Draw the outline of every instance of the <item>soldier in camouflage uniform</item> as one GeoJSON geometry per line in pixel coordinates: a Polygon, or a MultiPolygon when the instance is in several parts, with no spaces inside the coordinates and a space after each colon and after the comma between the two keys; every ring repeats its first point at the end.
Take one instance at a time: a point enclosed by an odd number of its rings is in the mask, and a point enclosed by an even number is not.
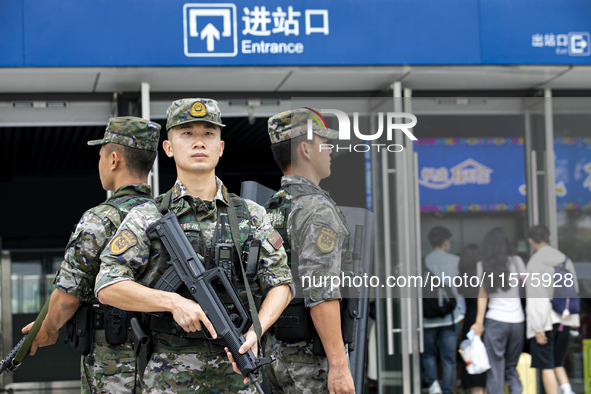
{"type": "MultiPolygon", "coordinates": [[[[264,208],[249,200],[244,200],[229,194],[223,184],[215,175],[215,168],[223,152],[224,143],[221,139],[221,115],[216,101],[207,99],[182,99],[172,103],[167,113],[168,140],[162,143],[166,154],[175,160],[178,179],[170,191],[157,199],[157,203],[147,203],[132,210],[101,257],[101,267],[96,284],[96,293],[101,302],[130,310],[146,312],[169,312],[161,315],[150,314],[150,326],[153,332],[154,350],[143,377],[143,391],[151,393],[169,393],[178,392],[255,393],[255,389],[245,378],[233,372],[233,367],[224,350],[225,343],[220,340],[209,341],[195,334],[204,327],[216,338],[214,329],[198,303],[177,293],[160,291],[152,288],[168,267],[160,240],[151,241],[144,231],[161,216],[158,204],[164,204],[177,215],[180,224],[207,269],[214,265],[213,252],[216,243],[232,243],[227,217],[230,198],[234,203],[239,221],[241,244],[249,237],[262,241],[261,253],[254,280],[250,285],[254,295],[266,296],[258,313],[263,332],[271,326],[291,299],[294,289],[281,238],[271,225],[264,208]],[[183,330],[168,329],[175,321],[183,330]]],[[[245,335],[245,342],[239,351],[244,354],[251,347],[256,356],[257,344],[256,335],[252,326],[245,335]]],[[[241,294],[245,288],[242,281],[232,275],[232,281],[241,294]]],[[[244,245],[235,248],[241,253],[244,245]]]]}
{"type": "MultiPolygon", "coordinates": [[[[147,177],[156,157],[161,125],[140,118],[132,117],[111,118],[102,140],[89,141],[87,145],[100,145],[99,173],[103,189],[116,191],[107,201],[85,212],[74,230],[67,245],[64,259],[55,280],[55,290],[51,296],[49,309],[38,334],[31,346],[31,354],[35,353],[37,348],[55,343],[58,336],[58,331],[75,313],[81,304],[99,304],[94,294],[95,279],[100,265],[100,254],[121,223],[126,213],[134,206],[152,200],[150,188],[147,184],[147,177]]],[[[89,355],[81,359],[82,393],[115,393],[134,392],[135,378],[135,360],[129,342],[121,345],[111,345],[106,342],[104,329],[94,331],[94,338],[89,355]]],[[[23,329],[24,334],[31,329],[32,323],[23,329]]]]}
{"type": "MultiPolygon", "coordinates": [[[[281,180],[281,189],[267,202],[267,210],[275,228],[280,230],[280,234],[286,234],[285,247],[288,252],[293,275],[298,287],[296,298],[290,304],[284,315],[294,314],[294,308],[300,308],[311,319],[325,350],[326,356],[314,355],[312,340],[281,331],[280,319],[267,343],[267,347],[279,361],[263,367],[273,393],[314,393],[321,392],[342,393],[353,393],[355,389],[348,364],[347,349],[341,336],[340,289],[331,287],[330,283],[322,285],[323,278],[341,276],[344,242],[348,240],[349,232],[344,216],[329,195],[318,186],[319,182],[330,175],[330,158],[331,150],[324,146],[328,139],[337,138],[339,133],[328,128],[324,119],[317,111],[305,108],[280,113],[269,119],[268,130],[275,159],[284,174],[281,180]],[[307,139],[308,128],[311,123],[313,139],[307,139]],[[303,298],[298,306],[299,297],[303,298]]],[[[305,332],[305,327],[299,326],[299,332],[305,332]]],[[[286,320],[294,319],[289,316],[285,316],[286,320]]],[[[293,327],[289,322],[285,327],[293,327]]]]}

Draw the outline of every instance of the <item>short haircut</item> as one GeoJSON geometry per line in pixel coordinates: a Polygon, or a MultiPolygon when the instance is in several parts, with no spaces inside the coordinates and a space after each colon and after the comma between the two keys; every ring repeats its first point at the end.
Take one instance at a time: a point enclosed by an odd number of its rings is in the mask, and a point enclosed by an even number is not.
{"type": "Polygon", "coordinates": [[[436,226],[429,231],[428,235],[428,239],[430,243],[433,248],[437,247],[441,247],[445,241],[451,239],[452,235],[451,231],[444,227],[440,226],[436,226]]]}
{"type": "Polygon", "coordinates": [[[113,143],[108,143],[104,145],[106,155],[108,155],[114,151],[120,152],[124,160],[126,168],[130,175],[140,178],[144,178],[147,177],[152,167],[156,157],[157,152],[133,148],[113,143]]]}
{"type": "Polygon", "coordinates": [[[549,243],[549,239],[550,233],[548,229],[545,225],[541,224],[539,224],[530,228],[528,232],[528,238],[530,238],[536,243],[540,243],[542,242],[549,243]]]}
{"type": "Polygon", "coordinates": [[[297,156],[296,149],[298,145],[302,142],[307,141],[306,135],[301,135],[294,138],[271,145],[273,156],[280,169],[284,174],[289,166],[297,166],[297,156]]]}

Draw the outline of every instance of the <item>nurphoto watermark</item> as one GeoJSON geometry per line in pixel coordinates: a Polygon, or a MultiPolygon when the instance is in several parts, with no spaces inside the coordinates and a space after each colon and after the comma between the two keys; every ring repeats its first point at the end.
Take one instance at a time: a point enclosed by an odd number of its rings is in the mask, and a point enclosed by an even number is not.
{"type": "MultiPolygon", "coordinates": [[[[411,141],[418,140],[409,129],[413,128],[417,124],[417,120],[416,116],[410,113],[400,112],[387,112],[384,116],[384,112],[379,112],[377,117],[378,121],[378,126],[377,131],[369,134],[362,134],[359,128],[359,112],[353,112],[353,131],[355,136],[360,140],[369,142],[378,140],[383,134],[385,129],[387,141],[393,141],[393,130],[401,130],[411,141]],[[397,123],[402,120],[410,120],[410,122],[397,123]],[[386,127],[384,127],[384,117],[386,120],[386,127]]],[[[341,151],[358,152],[368,152],[371,150],[375,150],[379,152],[383,149],[393,153],[401,152],[405,149],[403,145],[394,143],[390,144],[378,143],[352,144],[347,145],[326,143],[319,145],[319,151],[332,149],[337,152],[341,151]]],[[[345,112],[335,109],[318,109],[322,115],[329,114],[336,115],[339,125],[338,129],[339,133],[338,141],[351,141],[351,122],[349,117],[345,112]]],[[[307,137],[310,141],[313,137],[312,126],[313,120],[308,118],[307,137]]]]}

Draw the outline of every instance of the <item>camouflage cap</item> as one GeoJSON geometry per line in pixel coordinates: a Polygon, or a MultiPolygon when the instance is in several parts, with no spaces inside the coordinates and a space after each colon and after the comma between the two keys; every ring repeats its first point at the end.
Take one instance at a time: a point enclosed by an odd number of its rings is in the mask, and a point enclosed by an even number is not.
{"type": "Polygon", "coordinates": [[[113,143],[133,148],[150,151],[157,151],[159,141],[161,125],[142,118],[134,117],[117,117],[119,118],[110,118],[103,139],[88,141],[88,145],[101,145],[109,143],[113,143]]]}
{"type": "Polygon", "coordinates": [[[167,112],[167,122],[166,126],[167,130],[175,126],[191,122],[202,121],[215,124],[221,127],[225,127],[221,119],[221,112],[217,101],[211,99],[195,98],[190,98],[188,99],[182,99],[174,101],[168,109],[167,112]]]}
{"type": "Polygon", "coordinates": [[[313,133],[331,140],[339,137],[338,131],[328,128],[326,122],[319,111],[309,108],[298,108],[300,109],[291,110],[280,113],[268,119],[268,132],[271,140],[271,144],[275,144],[298,136],[307,134],[308,128],[308,124],[311,123],[313,133]]]}

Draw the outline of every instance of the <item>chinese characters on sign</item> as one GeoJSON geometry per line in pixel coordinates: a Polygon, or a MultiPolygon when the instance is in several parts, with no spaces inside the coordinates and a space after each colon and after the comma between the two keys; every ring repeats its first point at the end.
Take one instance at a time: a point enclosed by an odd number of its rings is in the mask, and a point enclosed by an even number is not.
{"type": "Polygon", "coordinates": [[[449,172],[446,167],[435,168],[431,167],[422,167],[419,183],[423,186],[433,189],[443,189],[453,185],[465,185],[472,184],[485,185],[491,183],[491,174],[493,170],[472,159],[468,159],[451,168],[449,172]],[[449,173],[451,170],[451,178],[449,173]]]}
{"type": "Polygon", "coordinates": [[[560,55],[567,54],[571,56],[590,56],[591,41],[589,32],[569,32],[568,34],[538,33],[532,34],[531,47],[542,48],[546,47],[551,48],[555,48],[556,54],[560,55]]]}
{"type": "MultiPolygon", "coordinates": [[[[302,15],[302,11],[294,11],[293,6],[288,6],[286,12],[279,6],[273,11],[267,10],[265,6],[254,6],[252,10],[244,6],[242,20],[245,26],[241,33],[245,36],[269,37],[273,34],[282,34],[286,37],[292,35],[296,37],[300,35],[300,18],[302,15]]],[[[304,47],[303,43],[267,42],[263,41],[257,42],[250,40],[243,40],[241,47],[242,53],[248,54],[259,53],[268,53],[272,54],[283,53],[303,53],[304,47]]],[[[328,14],[328,10],[316,9],[304,9],[305,35],[310,35],[314,33],[329,34],[328,14]]]]}
{"type": "Polygon", "coordinates": [[[242,54],[300,54],[304,52],[304,44],[300,42],[275,42],[273,38],[296,38],[302,34],[322,36],[329,35],[329,11],[325,9],[313,9],[295,10],[293,6],[289,6],[285,9],[279,5],[274,9],[268,9],[264,6],[242,7],[242,29],[237,28],[237,8],[235,4],[196,3],[184,5],[185,55],[191,57],[219,57],[228,56],[235,57],[238,53],[238,40],[241,39],[240,50],[242,54]],[[251,40],[248,36],[268,39],[257,41],[251,40]]]}
{"type": "MultiPolygon", "coordinates": [[[[244,23],[243,35],[268,36],[272,34],[282,33],[286,36],[292,34],[299,37],[299,19],[301,12],[293,10],[292,5],[287,8],[287,14],[279,5],[274,12],[267,11],[265,6],[254,6],[253,11],[246,7],[243,8],[244,15],[242,19],[244,23]],[[267,30],[267,25],[271,23],[273,20],[273,26],[271,30],[267,30]]],[[[305,34],[309,35],[313,33],[318,33],[329,34],[328,17],[328,10],[305,10],[305,34]],[[317,26],[313,26],[311,16],[322,16],[322,23],[317,26]]]]}

